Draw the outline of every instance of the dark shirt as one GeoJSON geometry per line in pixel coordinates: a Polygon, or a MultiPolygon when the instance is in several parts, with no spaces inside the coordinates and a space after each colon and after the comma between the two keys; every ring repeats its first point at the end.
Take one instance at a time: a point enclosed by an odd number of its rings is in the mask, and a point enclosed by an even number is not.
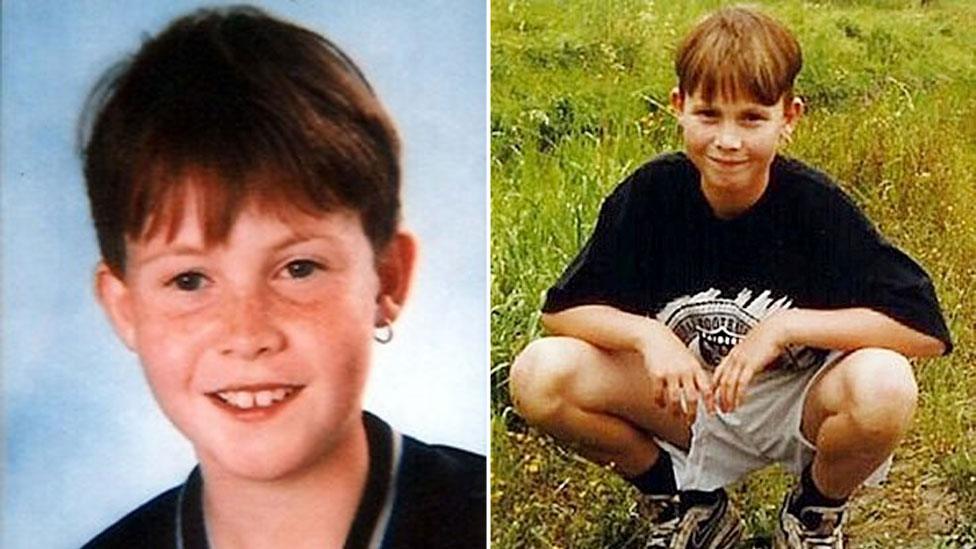
{"type": "MultiPolygon", "coordinates": [[[[712,368],[761,318],[785,306],[826,310],[857,307],[873,309],[920,332],[941,340],[949,352],[952,343],[929,277],[917,263],[884,239],[844,192],[825,175],[796,160],[776,156],[771,166],[769,185],[755,205],[731,220],[716,217],[701,191],[699,172],[683,153],[671,153],[648,162],[619,185],[603,203],[594,233],[548,294],[542,311],[551,313],[584,304],[604,304],[639,315],[654,316],[667,325],[712,368]]],[[[781,360],[782,367],[808,367],[818,364],[826,354],[822,349],[791,349],[781,360]]]]}
{"type": "MultiPolygon", "coordinates": [[[[370,459],[365,489],[345,545],[347,549],[373,547],[390,548],[457,548],[484,547],[486,543],[486,526],[485,457],[459,449],[426,444],[393,431],[385,422],[368,413],[364,413],[370,459]]],[[[202,504],[203,481],[198,467],[193,470],[184,484],[166,491],[127,515],[86,544],[83,548],[121,548],[202,549],[208,547],[202,504]]]]}

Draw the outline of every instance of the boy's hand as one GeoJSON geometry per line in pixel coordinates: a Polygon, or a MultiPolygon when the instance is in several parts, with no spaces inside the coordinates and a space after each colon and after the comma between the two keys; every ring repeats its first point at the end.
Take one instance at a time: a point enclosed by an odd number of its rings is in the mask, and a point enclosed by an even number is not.
{"type": "Polygon", "coordinates": [[[708,411],[714,414],[715,406],[711,379],[692,352],[666,328],[664,332],[655,332],[649,335],[640,351],[646,368],[654,387],[652,398],[658,406],[669,409],[675,417],[683,417],[688,424],[693,423],[696,417],[699,398],[703,398],[708,411]]]}
{"type": "Polygon", "coordinates": [[[773,314],[760,322],[724,358],[714,372],[715,396],[723,412],[730,413],[743,402],[745,391],[755,374],[767,368],[785,351],[789,341],[785,327],[779,315],[773,314]]]}

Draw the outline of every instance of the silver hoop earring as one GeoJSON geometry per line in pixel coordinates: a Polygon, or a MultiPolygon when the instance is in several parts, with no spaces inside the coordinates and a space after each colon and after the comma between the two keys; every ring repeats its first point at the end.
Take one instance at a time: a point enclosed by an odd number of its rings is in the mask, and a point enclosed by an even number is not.
{"type": "Polygon", "coordinates": [[[382,325],[374,329],[373,339],[380,344],[385,344],[390,342],[393,338],[393,332],[391,323],[388,320],[384,319],[382,325]]]}

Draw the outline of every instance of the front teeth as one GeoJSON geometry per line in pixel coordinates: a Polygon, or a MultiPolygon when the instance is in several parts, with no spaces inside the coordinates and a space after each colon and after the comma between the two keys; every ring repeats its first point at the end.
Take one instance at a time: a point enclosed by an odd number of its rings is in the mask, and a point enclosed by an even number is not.
{"type": "Polygon", "coordinates": [[[277,402],[281,401],[294,392],[294,388],[278,388],[271,390],[249,391],[225,391],[216,393],[218,397],[226,403],[241,409],[262,408],[268,407],[277,402]]]}

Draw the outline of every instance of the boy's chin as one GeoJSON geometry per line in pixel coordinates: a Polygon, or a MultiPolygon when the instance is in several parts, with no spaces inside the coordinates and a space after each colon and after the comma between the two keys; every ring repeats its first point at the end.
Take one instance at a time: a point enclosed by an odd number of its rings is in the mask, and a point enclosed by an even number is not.
{"type": "Polygon", "coordinates": [[[316,417],[314,428],[303,428],[304,422],[283,424],[282,417],[266,424],[236,423],[218,423],[214,429],[198,431],[188,435],[206,477],[256,482],[273,482],[301,478],[316,471],[322,471],[341,466],[348,457],[359,455],[359,441],[366,443],[360,411],[350,411],[347,417],[316,417]]]}
{"type": "Polygon", "coordinates": [[[197,455],[206,477],[218,477],[223,479],[256,482],[277,482],[299,477],[320,462],[324,452],[309,452],[303,455],[296,452],[288,453],[281,453],[281,447],[270,451],[250,451],[232,448],[228,451],[208,452],[197,451],[197,455]]]}
{"type": "Polygon", "coordinates": [[[712,190],[728,194],[741,193],[746,193],[760,185],[756,181],[756,176],[752,172],[743,170],[739,172],[731,173],[716,172],[712,173],[704,181],[704,185],[712,190]]]}

